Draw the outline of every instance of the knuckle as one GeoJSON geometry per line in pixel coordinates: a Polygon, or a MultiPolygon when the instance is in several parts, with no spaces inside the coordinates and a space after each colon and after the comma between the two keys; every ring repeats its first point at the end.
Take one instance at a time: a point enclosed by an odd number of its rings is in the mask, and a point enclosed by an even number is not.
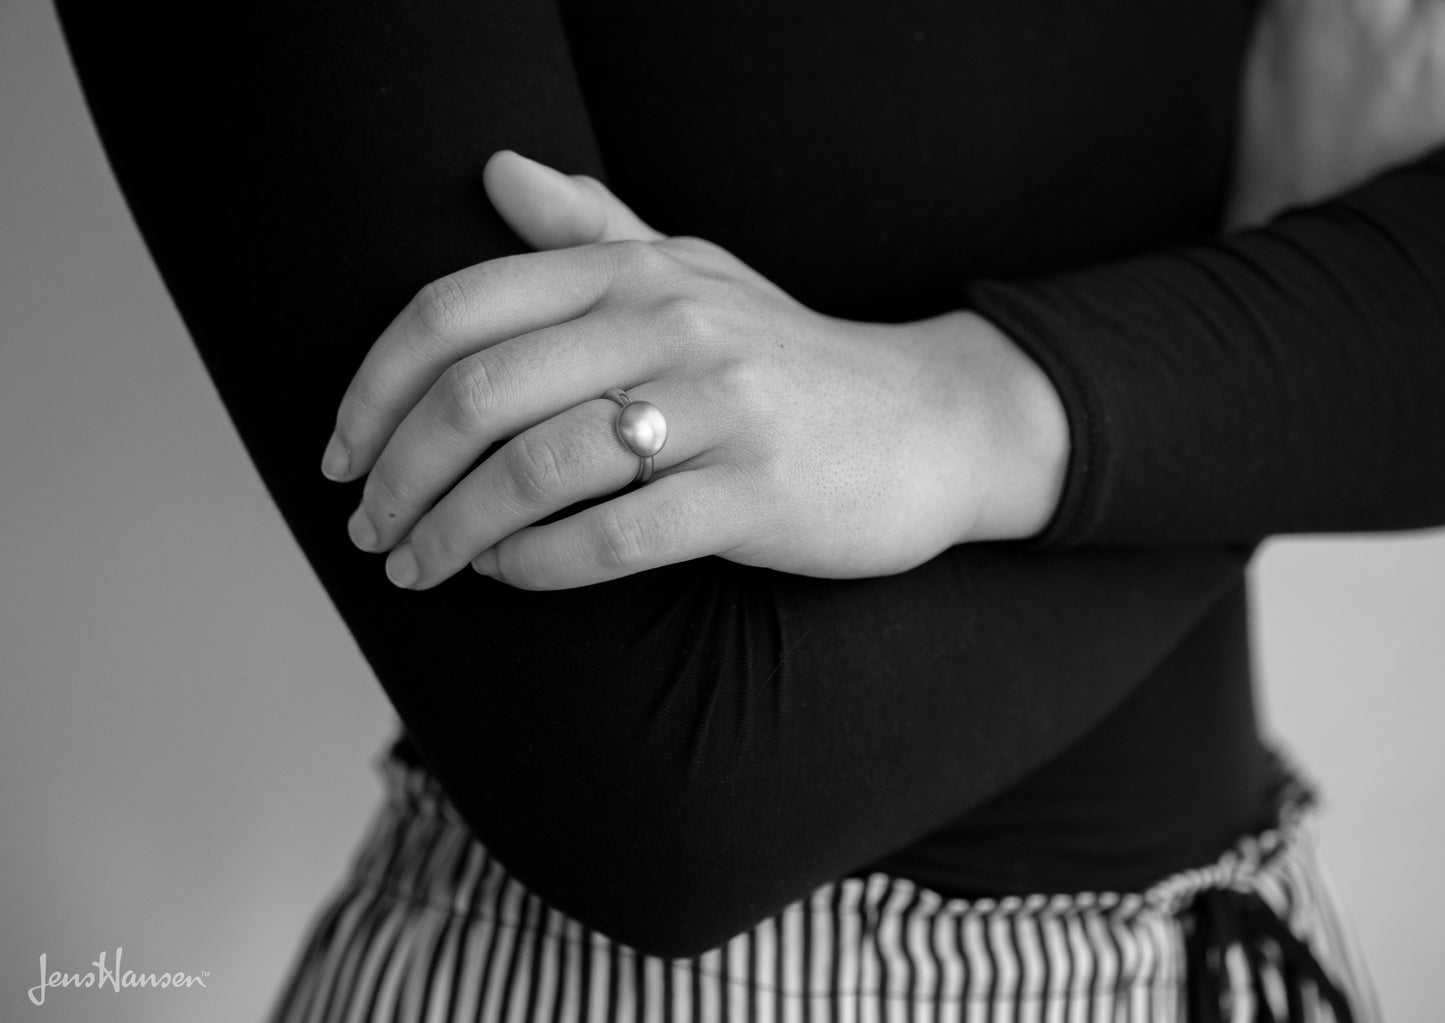
{"type": "Polygon", "coordinates": [[[613,196],[609,188],[594,176],[582,174],[571,175],[572,180],[581,187],[599,196],[608,197],[613,196]]]}
{"type": "Polygon", "coordinates": [[[435,339],[445,338],[453,335],[463,326],[468,302],[466,289],[456,275],[450,274],[430,282],[421,288],[413,300],[412,307],[414,319],[426,336],[435,339]]]}
{"type": "Polygon", "coordinates": [[[383,513],[376,518],[379,523],[394,517],[396,508],[407,506],[415,495],[413,488],[401,477],[387,466],[379,465],[371,474],[366,484],[364,497],[367,503],[383,513]]]}
{"type": "Polygon", "coordinates": [[[731,441],[744,441],[779,435],[780,414],[797,399],[786,392],[779,393],[779,381],[758,361],[738,355],[729,354],[711,364],[706,373],[698,374],[693,381],[699,406],[711,410],[721,424],[717,439],[727,438],[731,441]]]}
{"type": "Polygon", "coordinates": [[[529,432],[518,435],[505,448],[505,468],[515,487],[520,500],[528,507],[545,506],[563,495],[566,483],[562,454],[551,441],[529,432]]]}
{"type": "Polygon", "coordinates": [[[700,396],[709,408],[726,408],[737,421],[750,422],[767,416],[764,397],[767,380],[756,363],[741,357],[731,356],[718,361],[697,383],[703,392],[700,396]]]}
{"type": "Polygon", "coordinates": [[[719,245],[706,239],[693,235],[672,236],[668,243],[676,247],[712,260],[730,254],[719,245]]]}
{"type": "Polygon", "coordinates": [[[378,383],[369,376],[358,375],[354,380],[346,396],[347,402],[359,416],[373,416],[382,410],[385,405],[378,383]]]}
{"type": "Polygon", "coordinates": [[[628,239],[608,243],[618,272],[630,278],[651,278],[663,272],[672,265],[672,259],[657,246],[648,242],[632,239],[628,239]]]}
{"type": "Polygon", "coordinates": [[[717,314],[712,304],[693,295],[674,295],[659,301],[656,311],[656,320],[661,330],[671,342],[693,345],[710,345],[718,339],[719,327],[717,314]]]}
{"type": "Polygon", "coordinates": [[[604,506],[594,521],[591,538],[595,560],[603,569],[611,571],[629,571],[639,564],[646,550],[647,537],[641,523],[635,518],[604,506]]]}
{"type": "Polygon", "coordinates": [[[494,406],[495,393],[491,373],[484,358],[479,354],[455,363],[444,372],[440,381],[442,404],[442,414],[447,425],[459,434],[471,434],[482,423],[486,410],[494,406]]]}
{"type": "Polygon", "coordinates": [[[430,569],[450,567],[468,559],[459,554],[456,535],[453,531],[443,528],[428,519],[424,519],[412,529],[409,539],[414,553],[420,565],[430,569]]]}
{"type": "Polygon", "coordinates": [[[535,590],[543,588],[541,579],[534,570],[527,557],[513,549],[511,544],[503,543],[495,547],[496,557],[493,573],[495,579],[513,588],[523,590],[535,590]]]}
{"type": "Polygon", "coordinates": [[[336,427],[348,444],[355,446],[355,433],[365,424],[375,421],[386,411],[387,405],[379,382],[371,373],[361,372],[354,377],[343,396],[339,406],[336,427]]]}

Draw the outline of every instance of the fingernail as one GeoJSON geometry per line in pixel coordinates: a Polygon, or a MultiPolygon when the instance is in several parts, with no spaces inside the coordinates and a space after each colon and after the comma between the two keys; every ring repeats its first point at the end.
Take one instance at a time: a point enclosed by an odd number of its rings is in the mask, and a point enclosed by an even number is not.
{"type": "Polygon", "coordinates": [[[359,507],[348,520],[348,532],[354,544],[364,550],[370,551],[375,549],[378,539],[376,528],[363,510],[359,507]]]}
{"type": "Polygon", "coordinates": [[[409,543],[403,543],[392,551],[386,562],[386,573],[389,580],[398,587],[411,588],[419,577],[419,567],[409,543]]]}
{"type": "Polygon", "coordinates": [[[497,578],[498,564],[498,559],[495,548],[488,548],[474,558],[472,564],[474,569],[479,573],[493,578],[497,578]]]}
{"type": "Polygon", "coordinates": [[[350,467],[350,454],[349,449],[338,433],[333,432],[325,450],[321,465],[321,471],[326,477],[335,481],[340,481],[344,479],[350,467]]]}

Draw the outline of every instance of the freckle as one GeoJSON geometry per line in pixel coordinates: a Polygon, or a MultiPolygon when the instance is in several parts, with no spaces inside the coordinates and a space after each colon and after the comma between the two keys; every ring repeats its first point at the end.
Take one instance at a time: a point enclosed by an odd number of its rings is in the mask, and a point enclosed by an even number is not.
{"type": "Polygon", "coordinates": [[[393,511],[387,513],[387,517],[390,519],[394,519],[396,517],[396,513],[393,511]]]}

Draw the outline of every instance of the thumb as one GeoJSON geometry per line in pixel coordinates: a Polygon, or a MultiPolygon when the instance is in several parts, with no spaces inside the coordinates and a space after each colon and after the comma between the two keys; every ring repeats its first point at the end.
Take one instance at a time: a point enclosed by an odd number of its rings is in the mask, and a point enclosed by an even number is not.
{"type": "Polygon", "coordinates": [[[483,172],[483,185],[494,207],[518,236],[537,249],[551,249],[617,240],[657,241],[665,237],[644,223],[597,179],[580,175],[569,176],[507,149],[493,154],[483,172]]]}

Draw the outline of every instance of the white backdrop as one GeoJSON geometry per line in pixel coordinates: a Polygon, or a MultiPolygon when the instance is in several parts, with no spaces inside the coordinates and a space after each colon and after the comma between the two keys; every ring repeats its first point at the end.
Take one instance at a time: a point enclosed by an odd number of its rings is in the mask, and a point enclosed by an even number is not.
{"type": "MultiPolygon", "coordinates": [[[[92,1023],[237,1023],[260,1018],[307,918],[340,870],[379,791],[369,765],[391,729],[388,707],[251,468],[139,240],[93,134],[50,7],[39,0],[0,0],[0,916],[0,1019],[92,1023]],[[205,989],[152,992],[57,991],[38,1009],[26,999],[44,952],[53,968],[76,970],[121,945],[127,968],[207,973],[205,989]]],[[[1384,539],[1272,541],[1254,572],[1259,658],[1268,718],[1327,789],[1326,855],[1371,954],[1391,1019],[1434,1019],[1440,942],[1430,922],[1445,915],[1445,891],[1436,868],[1445,808],[1438,740],[1445,703],[1445,535],[1384,539]]]]}

